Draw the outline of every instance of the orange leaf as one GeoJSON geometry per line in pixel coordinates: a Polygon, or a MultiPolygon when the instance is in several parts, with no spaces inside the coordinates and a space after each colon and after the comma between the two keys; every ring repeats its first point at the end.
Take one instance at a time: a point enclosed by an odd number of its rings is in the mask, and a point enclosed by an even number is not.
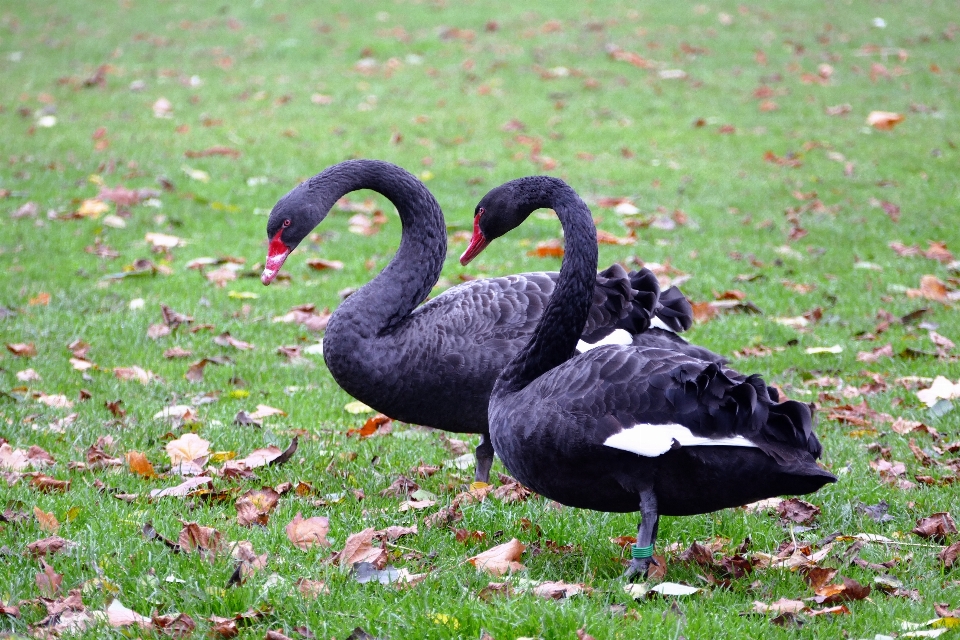
{"type": "Polygon", "coordinates": [[[151,478],[157,475],[152,464],[143,453],[136,451],[129,451],[126,455],[127,464],[132,472],[145,477],[151,478]]]}
{"type": "Polygon", "coordinates": [[[46,532],[55,533],[58,531],[60,525],[54,514],[45,512],[35,506],[34,509],[34,514],[41,530],[46,532]]]}
{"type": "Polygon", "coordinates": [[[31,306],[47,306],[49,303],[51,298],[50,294],[45,292],[41,292],[35,297],[30,299],[28,303],[31,306]]]}
{"type": "Polygon", "coordinates": [[[487,551],[472,557],[467,560],[476,567],[496,575],[501,575],[509,571],[518,571],[526,568],[518,561],[526,547],[515,538],[507,542],[492,548],[487,551]]]}
{"type": "Polygon", "coordinates": [[[899,113],[879,111],[873,111],[868,116],[866,122],[868,125],[880,130],[892,130],[898,124],[904,120],[905,116],[899,113]]]}

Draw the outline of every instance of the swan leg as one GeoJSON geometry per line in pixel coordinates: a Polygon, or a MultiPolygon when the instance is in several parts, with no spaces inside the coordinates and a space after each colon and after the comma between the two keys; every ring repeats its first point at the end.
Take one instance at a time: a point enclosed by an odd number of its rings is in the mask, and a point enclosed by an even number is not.
{"type": "Polygon", "coordinates": [[[635,577],[646,578],[651,564],[659,565],[652,553],[656,539],[659,521],[656,495],[652,488],[641,492],[640,497],[641,522],[638,527],[637,544],[631,549],[633,557],[623,577],[629,580],[635,577]]]}
{"type": "Polygon", "coordinates": [[[488,435],[481,434],[480,442],[475,451],[476,462],[475,477],[475,482],[489,483],[489,477],[494,457],[494,450],[488,435]]]}

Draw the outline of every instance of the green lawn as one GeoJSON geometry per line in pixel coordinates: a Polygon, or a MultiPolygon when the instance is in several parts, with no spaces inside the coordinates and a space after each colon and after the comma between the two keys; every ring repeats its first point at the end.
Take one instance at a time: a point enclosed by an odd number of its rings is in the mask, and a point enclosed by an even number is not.
{"type": "Polygon", "coordinates": [[[957,350],[929,333],[960,341],[957,304],[908,295],[927,275],[960,290],[958,263],[897,254],[889,242],[960,251],[960,98],[960,36],[956,2],[844,3],[638,3],[322,2],[79,2],[31,3],[15,0],[0,7],[0,271],[0,343],[34,345],[35,356],[0,353],[0,434],[13,450],[41,446],[57,461],[40,472],[70,483],[68,490],[46,492],[6,468],[0,529],[0,605],[19,605],[19,618],[0,613],[0,635],[29,636],[47,612],[29,543],[47,537],[34,509],[56,516],[59,536],[76,544],[45,559],[62,580],[59,597],[80,588],[85,611],[68,611],[50,623],[88,617],[86,637],[152,635],[134,626],[114,632],[96,616],[115,598],[141,615],[187,613],[201,638],[211,630],[210,617],[262,610],[240,629],[243,638],[279,629],[291,637],[346,638],[357,626],[380,638],[574,638],[579,628],[597,638],[850,637],[902,634],[901,622],[933,619],[937,602],[960,607],[960,573],[942,567],[939,542],[910,533],[922,516],[958,508],[957,474],[960,412],[943,404],[933,413],[915,396],[929,381],[903,381],[908,376],[960,378],[957,350]],[[267,212],[297,182],[351,156],[390,160],[422,176],[446,212],[452,241],[440,288],[472,276],[558,268],[559,259],[528,257],[528,250],[560,233],[556,219],[540,214],[465,269],[457,264],[476,202],[487,190],[511,178],[544,172],[564,178],[591,204],[600,228],[622,238],[635,228],[634,244],[601,246],[601,264],[667,263],[696,303],[739,289],[763,314],[723,313],[694,327],[688,338],[728,356],[749,346],[766,355],[734,359],[741,371],[761,373],[795,399],[818,402],[825,463],[841,480],[808,498],[823,510],[811,529],[792,530],[773,513],[738,510],[661,521],[657,552],[727,538],[716,563],[750,537],[747,553],[772,553],[792,536],[815,545],[830,534],[878,534],[906,544],[866,544],[857,555],[841,537],[818,564],[875,589],[839,614],[800,613],[801,626],[776,627],[752,603],[814,597],[800,572],[770,567],[732,578],[667,553],[667,579],[704,589],[693,596],[632,599],[622,588],[622,552],[609,538],[635,533],[637,516],[574,511],[537,497],[511,504],[492,497],[461,507],[462,521],[431,528],[423,522],[468,488],[473,472],[445,464],[458,456],[434,433],[395,423],[390,435],[346,436],[368,417],[343,410],[351,399],[334,384],[318,354],[289,361],[276,348],[313,345],[321,335],[273,319],[304,303],[334,309],[341,290],[362,284],[387,263],[398,242],[400,222],[381,198],[387,222],[370,238],[348,230],[350,213],[336,211],[286,263],[289,280],[261,287],[267,212]],[[212,492],[150,500],[149,491],[178,485],[164,446],[190,430],[210,442],[211,467],[301,435],[294,457],[241,478],[214,477],[212,492]],[[327,559],[362,529],[416,524],[419,531],[388,544],[390,565],[429,576],[413,587],[364,583],[327,559]],[[140,533],[146,522],[175,541],[184,521],[218,529],[227,547],[246,539],[268,562],[239,585],[227,586],[237,563],[228,554],[178,553],[140,533]],[[306,482],[313,490],[283,494],[265,526],[241,527],[234,503],[247,490],[306,482]],[[478,572],[465,559],[513,537],[525,544],[524,571],[503,579],[478,572]],[[557,601],[526,594],[478,596],[489,583],[508,581],[520,591],[524,580],[582,583],[592,592],[557,601]],[[297,513],[328,517],[331,547],[295,548],[284,529],[297,513]],[[410,476],[438,502],[423,511],[398,511],[402,498],[379,495],[401,474],[410,476]],[[221,287],[187,264],[201,256],[246,261],[221,287]],[[156,190],[140,205],[97,207],[101,187],[156,190]],[[857,409],[843,417],[834,407],[864,402],[881,415],[921,421],[940,434],[898,433],[886,417],[857,409]],[[168,335],[150,339],[147,328],[162,322],[160,304],[194,318],[168,335]],[[91,470],[86,452],[103,435],[122,465],[91,470]],[[236,414],[261,404],[285,410],[257,427],[234,425],[236,414]],[[139,477],[125,462],[127,452],[143,452],[163,477],[139,477]],[[170,405],[191,405],[197,416],[179,425],[153,416],[170,405]],[[889,484],[869,465],[883,455],[907,468],[889,484]],[[887,131],[866,124],[871,111],[899,112],[905,120],[887,131]],[[185,245],[154,252],[145,238],[150,231],[178,237],[185,245]],[[158,377],[146,383],[119,379],[113,370],[136,365],[158,377]],[[87,371],[74,369],[68,343],[88,342],[87,371]],[[306,597],[296,589],[298,578],[325,581],[328,592],[306,597]],[[856,507],[888,502],[890,521],[876,522],[856,507]],[[886,595],[874,580],[886,573],[903,583],[899,594],[886,595]],[[213,357],[201,381],[184,379],[189,364],[213,357]],[[256,348],[246,351],[212,342],[225,331],[256,348]],[[803,327],[776,322],[818,309],[819,320],[803,327]],[[342,260],[343,270],[312,271],[306,259],[342,260]],[[862,363],[856,356],[890,343],[892,356],[862,363]],[[620,216],[608,198],[628,198],[640,213],[620,216]],[[419,462],[443,467],[428,479],[410,475],[419,462]],[[850,564],[854,556],[875,564],[897,559],[890,569],[850,564]],[[39,401],[60,394],[73,404],[68,409],[39,401]],[[189,358],[163,358],[173,346],[192,351],[189,358]],[[458,543],[455,528],[486,533],[458,543]],[[841,353],[807,353],[807,348],[836,346],[841,353]]]}

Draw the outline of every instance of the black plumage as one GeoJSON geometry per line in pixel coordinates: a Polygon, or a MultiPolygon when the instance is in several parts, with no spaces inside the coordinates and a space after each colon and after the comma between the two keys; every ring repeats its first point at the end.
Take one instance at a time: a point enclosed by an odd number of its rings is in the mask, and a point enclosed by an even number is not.
{"type": "Polygon", "coordinates": [[[492,393],[489,410],[491,442],[510,472],[532,489],[565,505],[611,512],[642,512],[636,553],[628,573],[644,575],[649,567],[659,515],[687,515],[704,513],[778,495],[810,493],[837,479],[815,463],[823,451],[814,433],[810,406],[792,400],[781,403],[758,375],[745,376],[719,363],[671,350],[645,346],[607,345],[577,355],[574,349],[590,310],[592,281],[597,261],[597,246],[590,211],[569,186],[555,178],[531,176],[502,185],[483,198],[477,208],[480,219],[475,227],[487,242],[519,225],[534,210],[545,206],[556,210],[564,228],[566,251],[559,282],[528,343],[504,369],[492,393]]]}
{"type": "MultiPolygon", "coordinates": [[[[487,404],[497,375],[528,339],[557,283],[558,273],[531,273],[472,281],[450,289],[421,305],[439,278],[446,252],[446,231],[442,211],[429,190],[415,176],[387,162],[354,159],[335,165],[297,186],[277,202],[268,219],[267,234],[271,241],[263,282],[269,284],[290,252],[322,221],[336,201],[353,190],[370,189],[385,195],[397,208],[403,228],[399,251],[381,273],[342,302],[328,322],[323,347],[326,364],[337,383],[349,394],[392,418],[453,432],[483,434],[477,453],[476,479],[486,482],[494,453],[488,438],[487,404]]],[[[592,302],[586,323],[587,342],[595,342],[620,329],[636,335],[656,323],[679,331],[690,326],[691,308],[680,292],[673,288],[661,295],[655,276],[647,270],[629,273],[616,265],[592,277],[592,302]]],[[[669,331],[654,328],[633,338],[641,343],[690,353],[722,362],[719,356],[681,340],[669,331]]]]}

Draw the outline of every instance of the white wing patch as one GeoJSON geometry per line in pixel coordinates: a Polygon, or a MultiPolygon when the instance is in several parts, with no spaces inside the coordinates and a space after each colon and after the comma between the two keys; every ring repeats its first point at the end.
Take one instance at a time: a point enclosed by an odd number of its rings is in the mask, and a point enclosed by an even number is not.
{"type": "Polygon", "coordinates": [[[631,452],[647,457],[657,457],[671,450],[675,441],[681,446],[727,446],[758,447],[754,443],[742,436],[722,438],[710,438],[694,436],[688,428],[679,424],[669,423],[667,424],[638,424],[623,430],[607,438],[603,444],[610,447],[631,452]]]}
{"type": "Polygon", "coordinates": [[[655,316],[651,321],[650,327],[656,328],[668,331],[675,333],[672,329],[665,324],[660,318],[655,316]]]}
{"type": "Polygon", "coordinates": [[[582,340],[578,341],[577,348],[578,353],[584,353],[591,349],[607,345],[631,345],[633,342],[633,336],[627,331],[623,329],[616,329],[600,340],[594,343],[588,343],[582,340]]]}

